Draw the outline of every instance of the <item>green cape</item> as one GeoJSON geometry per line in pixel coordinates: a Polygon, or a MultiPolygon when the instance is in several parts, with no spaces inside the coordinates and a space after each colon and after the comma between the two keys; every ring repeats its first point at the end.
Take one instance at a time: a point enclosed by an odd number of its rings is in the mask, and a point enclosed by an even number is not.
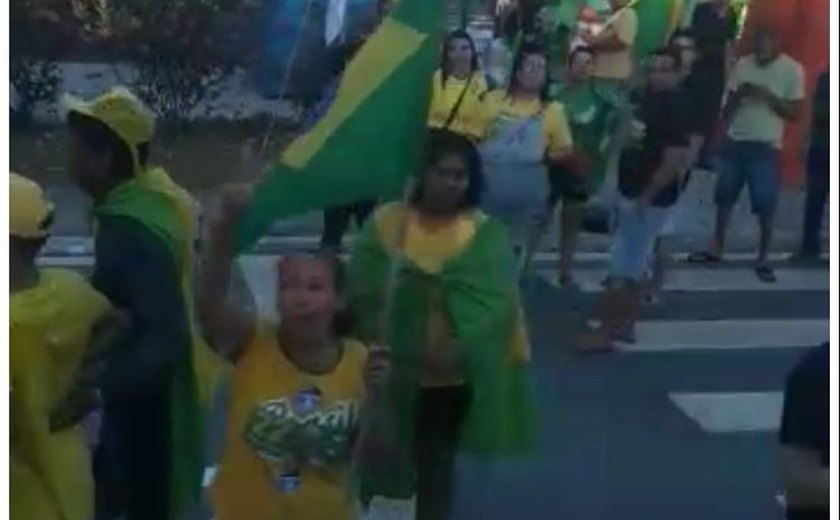
{"type": "MultiPolygon", "coordinates": [[[[474,239],[460,254],[446,262],[439,273],[429,274],[402,256],[396,260],[383,241],[375,218],[370,220],[355,243],[349,270],[351,307],[357,320],[357,335],[364,340],[389,345],[392,358],[392,384],[385,396],[396,445],[408,447],[413,439],[415,402],[423,374],[418,361],[427,344],[428,320],[434,301],[442,301],[465,371],[465,381],[472,391],[472,401],[463,430],[461,449],[483,457],[524,455],[530,452],[536,436],[536,420],[527,360],[517,355],[513,347],[522,319],[512,248],[504,228],[492,219],[480,218],[474,239]],[[380,317],[386,305],[386,286],[393,261],[400,262],[384,337],[380,338],[380,317]]],[[[362,467],[360,478],[365,494],[406,497],[413,493],[414,467],[409,461],[396,476],[392,467],[380,472],[362,467]]]]}
{"type": "MultiPolygon", "coordinates": [[[[174,368],[172,384],[170,395],[172,461],[170,480],[170,498],[171,518],[179,518],[197,504],[200,496],[203,471],[203,424],[191,355],[186,355],[174,368]]],[[[183,241],[188,239],[180,231],[175,205],[164,194],[144,186],[140,180],[136,178],[120,185],[95,207],[94,211],[97,218],[112,216],[134,219],[148,229],[163,242],[170,253],[175,271],[180,276],[184,246],[183,241]]]]}

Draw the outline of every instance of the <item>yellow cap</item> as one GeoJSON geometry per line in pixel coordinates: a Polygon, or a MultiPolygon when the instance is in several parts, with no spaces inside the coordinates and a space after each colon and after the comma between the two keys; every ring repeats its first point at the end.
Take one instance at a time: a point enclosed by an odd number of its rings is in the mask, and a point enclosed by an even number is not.
{"type": "Polygon", "coordinates": [[[130,147],[135,161],[135,166],[138,166],[137,149],[138,145],[151,141],[155,128],[155,117],[151,110],[127,88],[118,86],[111,89],[100,96],[90,101],[86,101],[70,95],[63,95],[62,104],[67,111],[81,114],[103,123],[130,147]]]}
{"type": "Polygon", "coordinates": [[[10,173],[9,198],[9,225],[10,235],[22,238],[42,238],[48,235],[47,223],[53,212],[54,207],[47,199],[44,192],[37,183],[21,175],[14,173],[10,173]]]}

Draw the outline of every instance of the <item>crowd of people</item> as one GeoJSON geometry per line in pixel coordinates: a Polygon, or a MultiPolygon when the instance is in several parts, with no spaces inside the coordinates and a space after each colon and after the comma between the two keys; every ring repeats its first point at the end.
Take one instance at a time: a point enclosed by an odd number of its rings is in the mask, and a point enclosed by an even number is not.
{"type": "MultiPolygon", "coordinates": [[[[619,191],[605,225],[613,233],[608,276],[597,310],[600,323],[577,340],[583,352],[611,351],[616,341],[633,342],[640,305],[662,274],[658,245],[694,164],[719,149],[718,224],[710,249],[691,256],[691,262],[720,262],[730,213],[745,183],[762,230],[755,274],[767,283],[776,279],[767,259],[779,191],[778,152],[783,124],[804,112],[802,68],[781,52],[771,29],[756,32],[753,51],[732,65],[733,21],[725,1],[709,2],[696,12],[691,29],[678,31],[637,70],[631,54],[639,23],[627,1],[612,0],[612,13],[596,32],[584,32],[568,50],[562,73],[552,75],[552,58],[537,36],[522,35],[504,81],[486,75],[469,32],[457,29],[443,40],[440,68],[432,77],[426,148],[413,185],[401,202],[362,201],[327,211],[321,250],[284,256],[278,263],[277,311],[282,320],[275,322],[229,295],[234,270],[234,232],[255,188],[241,185],[224,187],[206,225],[206,242],[199,255],[194,248],[197,208],[191,196],[148,160],[155,124],[153,115],[131,92],[118,87],[89,102],[68,98],[69,174],[94,203],[95,265],[90,282],[68,271],[38,268],[36,259],[48,237],[54,209],[39,186],[21,175],[10,174],[11,491],[13,519],[176,519],[192,512],[201,494],[205,424],[219,380],[231,380],[231,400],[225,415],[225,446],[210,496],[217,519],[353,519],[376,495],[416,499],[416,518],[441,520],[452,517],[455,454],[464,450],[491,458],[529,454],[538,428],[529,379],[530,344],[518,283],[551,218],[560,215],[560,284],[574,288],[573,256],[588,203],[612,175],[619,191]],[[346,268],[338,258],[343,236],[353,216],[360,224],[346,268]],[[720,119],[725,139],[715,136],[720,119]]],[[[814,107],[804,256],[819,254],[819,225],[827,191],[827,78],[824,74],[814,107]]],[[[795,445],[804,420],[790,419],[782,434],[795,445]]],[[[330,101],[329,91],[307,124],[313,125],[330,101]]],[[[817,495],[807,478],[805,497],[817,495]]],[[[796,463],[812,455],[791,454],[796,463]]]]}

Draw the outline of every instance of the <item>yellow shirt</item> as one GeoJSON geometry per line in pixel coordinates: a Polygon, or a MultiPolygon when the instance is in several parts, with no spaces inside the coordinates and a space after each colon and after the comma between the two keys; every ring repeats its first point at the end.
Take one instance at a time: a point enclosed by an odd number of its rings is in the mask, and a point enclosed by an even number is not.
{"type": "Polygon", "coordinates": [[[428,119],[428,126],[434,128],[444,128],[460,96],[464,93],[463,99],[449,127],[452,131],[476,140],[481,138],[485,134],[486,122],[482,105],[482,99],[488,89],[483,75],[479,72],[474,73],[468,80],[460,80],[450,76],[444,84],[442,80],[442,73],[439,69],[433,76],[432,85],[432,95],[428,119]]]}
{"type": "Polygon", "coordinates": [[[488,94],[485,98],[485,117],[491,122],[487,129],[490,134],[493,130],[492,122],[501,117],[525,118],[532,117],[542,111],[543,134],[546,153],[549,159],[560,159],[568,155],[573,146],[573,139],[563,105],[557,102],[525,101],[516,100],[505,91],[497,90],[488,94]]]}
{"type": "Polygon", "coordinates": [[[603,30],[613,34],[627,47],[616,51],[604,51],[600,50],[596,52],[592,76],[597,78],[617,80],[629,80],[634,71],[633,52],[633,47],[638,31],[638,16],[635,9],[629,7],[616,14],[612,20],[603,30]]]}
{"type": "Polygon", "coordinates": [[[216,520],[223,520],[352,520],[358,518],[358,508],[347,482],[353,437],[358,427],[359,410],[364,398],[363,370],[367,355],[366,348],[358,342],[346,340],[342,359],[331,374],[318,376],[303,373],[287,359],[278,345],[272,328],[261,326],[254,340],[235,367],[231,407],[228,416],[226,446],[212,494],[216,520]],[[294,491],[282,491],[280,475],[299,475],[299,484],[294,491]]]}
{"type": "Polygon", "coordinates": [[[94,491],[90,457],[83,430],[80,426],[53,433],[49,431],[48,416],[51,409],[68,391],[87,350],[93,325],[110,309],[110,303],[75,272],[63,270],[43,270],[37,286],[10,296],[10,437],[11,468],[10,475],[11,518],[18,520],[90,520],[93,515],[94,491]]]}
{"type": "MultiPolygon", "coordinates": [[[[391,203],[379,209],[374,218],[387,247],[394,252],[398,246],[396,241],[400,234],[400,227],[405,225],[402,248],[402,254],[419,268],[432,275],[440,273],[446,262],[460,255],[472,242],[480,226],[488,217],[480,211],[464,212],[449,220],[434,223],[423,222],[417,212],[408,210],[400,203],[391,203]]],[[[424,370],[423,386],[450,386],[463,383],[463,375],[458,366],[440,367],[428,361],[445,357],[445,351],[453,348],[452,341],[452,330],[442,293],[433,295],[436,301],[432,308],[427,326],[429,341],[426,353],[427,357],[427,366],[424,370]]],[[[512,351],[517,359],[527,360],[530,356],[530,347],[523,313],[520,313],[520,321],[512,347],[512,351]]]]}

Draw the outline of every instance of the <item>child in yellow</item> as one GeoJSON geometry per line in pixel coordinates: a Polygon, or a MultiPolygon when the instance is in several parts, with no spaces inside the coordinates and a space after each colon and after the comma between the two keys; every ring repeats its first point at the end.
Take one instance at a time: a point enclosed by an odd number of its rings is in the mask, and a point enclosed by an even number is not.
{"type": "Polygon", "coordinates": [[[486,119],[483,107],[483,98],[488,89],[484,76],[479,69],[478,58],[473,40],[465,30],[459,29],[450,33],[443,44],[441,67],[433,74],[431,100],[427,124],[430,128],[446,129],[465,136],[475,141],[481,139],[485,133],[486,119]]]}
{"type": "Polygon", "coordinates": [[[9,204],[10,232],[10,352],[10,513],[13,520],[90,520],[93,516],[94,491],[90,455],[80,420],[97,405],[95,388],[97,364],[103,362],[101,356],[119,341],[124,325],[107,300],[97,292],[79,275],[71,271],[36,268],[35,259],[46,239],[52,215],[52,207],[37,184],[13,172],[10,176],[9,204]]]}
{"type": "Polygon", "coordinates": [[[326,256],[299,256],[283,259],[279,265],[278,312],[283,321],[278,325],[265,324],[255,316],[225,302],[231,267],[231,234],[248,196],[227,192],[224,215],[212,227],[208,253],[201,270],[197,306],[205,331],[213,348],[235,363],[231,403],[228,413],[225,448],[212,493],[215,518],[222,520],[352,520],[358,518],[359,505],[348,483],[355,438],[359,428],[359,414],[369,386],[381,384],[387,373],[387,358],[368,351],[363,344],[343,337],[341,318],[341,274],[334,259],[326,256]]]}

